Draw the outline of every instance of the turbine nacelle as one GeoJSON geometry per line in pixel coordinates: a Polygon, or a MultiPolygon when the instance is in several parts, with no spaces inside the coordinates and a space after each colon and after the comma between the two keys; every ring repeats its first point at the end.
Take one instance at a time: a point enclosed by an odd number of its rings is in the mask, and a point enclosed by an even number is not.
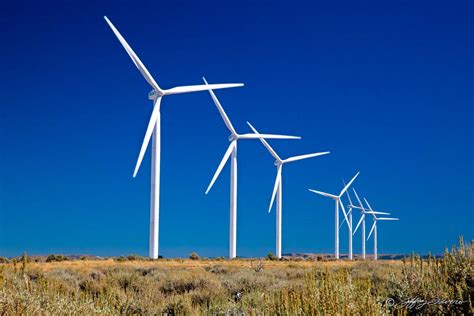
{"type": "Polygon", "coordinates": [[[153,89],[154,90],[151,90],[148,94],[148,95],[149,100],[153,100],[151,101],[157,100],[155,99],[162,96],[162,94],[153,89]]]}

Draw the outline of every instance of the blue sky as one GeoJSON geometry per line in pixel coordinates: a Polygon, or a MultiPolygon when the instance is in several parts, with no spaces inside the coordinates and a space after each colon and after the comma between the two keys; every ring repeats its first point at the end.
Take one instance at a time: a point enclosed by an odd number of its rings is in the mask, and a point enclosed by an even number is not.
{"type": "MultiPolygon", "coordinates": [[[[474,12],[472,1],[329,2],[208,2],[134,1],[87,3],[81,1],[49,2],[17,1],[0,3],[0,51],[0,255],[60,253],[91,253],[101,255],[148,254],[150,157],[148,152],[137,179],[131,177],[152,107],[146,96],[150,89],[102,18],[107,15],[128,41],[162,87],[200,83],[203,75],[211,82],[244,82],[246,87],[216,92],[237,130],[248,133],[247,119],[263,132],[302,135],[301,141],[270,141],[282,157],[316,151],[331,151],[330,155],[287,165],[283,180],[283,252],[333,252],[333,201],[307,192],[308,187],[334,193],[357,171],[362,172],[354,187],[377,209],[391,211],[402,220],[379,225],[379,253],[439,252],[456,242],[461,233],[468,241],[474,237],[473,137],[474,12]]],[[[203,194],[226,148],[229,134],[207,92],[166,98],[162,105],[162,156],[160,232],[160,253],[166,257],[186,256],[193,251],[205,256],[224,256],[228,255],[229,171],[228,165],[207,197],[203,194]]],[[[239,151],[238,256],[262,256],[274,250],[275,213],[266,213],[275,175],[273,160],[258,141],[241,141],[239,151]]],[[[341,230],[341,253],[347,252],[347,231],[341,230]]],[[[354,252],[360,252],[360,234],[355,235],[354,252]]]]}

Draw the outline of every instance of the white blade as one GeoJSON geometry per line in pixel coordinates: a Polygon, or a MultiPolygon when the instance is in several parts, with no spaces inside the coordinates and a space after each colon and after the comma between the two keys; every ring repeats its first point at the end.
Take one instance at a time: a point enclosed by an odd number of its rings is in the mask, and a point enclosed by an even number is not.
{"type": "Polygon", "coordinates": [[[366,204],[371,211],[373,211],[373,210],[370,205],[366,198],[365,197],[363,198],[366,204]]]}
{"type": "Polygon", "coordinates": [[[151,137],[158,118],[160,114],[160,109],[161,97],[157,97],[159,98],[156,98],[154,106],[151,117],[148,124],[147,128],[142,145],[140,150],[138,159],[135,168],[133,175],[135,178],[139,169],[145,153],[151,137]]]}
{"type": "Polygon", "coordinates": [[[398,218],[389,218],[379,217],[381,218],[377,218],[377,220],[381,220],[392,221],[397,221],[400,219],[398,218]]]}
{"type": "Polygon", "coordinates": [[[366,209],[362,207],[353,205],[351,204],[347,205],[352,208],[358,209],[362,211],[362,212],[366,211],[366,209]]]}
{"type": "Polygon", "coordinates": [[[282,166],[283,165],[278,165],[277,170],[277,175],[275,181],[274,187],[270,203],[268,211],[270,213],[272,208],[277,191],[281,180],[282,166]]]}
{"type": "MultiPolygon", "coordinates": [[[[236,135],[237,133],[234,128],[230,120],[224,110],[222,106],[216,96],[212,90],[209,90],[209,92],[225,124],[230,131],[233,135],[236,135]]],[[[203,79],[206,85],[209,85],[205,78],[203,76],[202,80],[203,79]]]]}
{"type": "Polygon", "coordinates": [[[327,193],[311,189],[307,189],[311,192],[327,197],[334,199],[338,199],[338,197],[334,195],[327,193]]]}
{"type": "Polygon", "coordinates": [[[355,234],[358,228],[362,222],[365,216],[365,214],[362,214],[362,215],[357,225],[356,224],[356,228],[354,230],[353,235],[355,234]]]}
{"type": "Polygon", "coordinates": [[[142,75],[149,84],[156,90],[160,92],[162,92],[162,91],[151,75],[148,71],[147,69],[135,53],[123,37],[111,22],[105,15],[104,18],[128,54],[142,75]]]}
{"type": "Polygon", "coordinates": [[[238,87],[242,87],[243,85],[242,83],[238,83],[236,84],[218,84],[200,85],[180,86],[169,89],[163,91],[165,96],[166,95],[178,94],[187,93],[214,90],[221,89],[238,87]]]}
{"type": "Polygon", "coordinates": [[[325,155],[331,153],[327,151],[327,152],[312,153],[310,154],[300,155],[288,158],[282,161],[284,162],[284,163],[296,161],[310,158],[325,155]]]}
{"type": "MultiPolygon", "coordinates": [[[[346,219],[344,218],[341,222],[339,226],[339,230],[344,223],[345,221],[346,223],[346,219]]],[[[352,211],[352,208],[349,208],[348,212],[347,213],[348,217],[351,213],[352,211]]]]}
{"type": "Polygon", "coordinates": [[[232,141],[229,146],[223,157],[206,191],[205,194],[209,194],[208,193],[212,187],[219,175],[223,168],[225,164],[229,158],[232,152],[232,151],[236,145],[236,141],[232,141]]]}
{"type": "Polygon", "coordinates": [[[301,139],[301,137],[297,136],[280,135],[270,134],[256,134],[250,133],[252,134],[239,134],[238,137],[240,139],[263,139],[261,138],[268,139],[301,139]]]}
{"type": "Polygon", "coordinates": [[[391,215],[390,213],[384,212],[368,211],[364,212],[368,214],[384,215],[391,215]]]}
{"type": "Polygon", "coordinates": [[[353,191],[356,198],[362,210],[366,210],[365,209],[355,189],[353,187],[353,191]]]}
{"type": "Polygon", "coordinates": [[[345,218],[345,220],[348,226],[348,228],[350,228],[348,219],[347,214],[343,205],[342,201],[339,199],[338,201],[340,205],[343,212],[343,214],[345,218]]]}
{"type": "Polygon", "coordinates": [[[357,172],[357,173],[349,182],[343,189],[340,193],[339,196],[340,198],[344,193],[350,186],[355,180],[359,174],[361,172],[357,172]]]}
{"type": "Polygon", "coordinates": [[[368,241],[376,225],[376,221],[374,221],[374,222],[371,229],[369,234],[367,238],[368,241]]]}
{"type": "MultiPolygon", "coordinates": [[[[279,161],[282,161],[280,157],[278,155],[266,140],[262,138],[260,138],[260,140],[262,143],[274,158],[279,161]]],[[[252,126],[250,122],[247,121],[247,123],[252,130],[255,134],[258,134],[258,131],[252,126]]]]}
{"type": "MultiPolygon", "coordinates": [[[[353,204],[350,196],[349,191],[346,191],[346,195],[349,201],[349,204],[352,205],[353,204]]],[[[343,179],[343,185],[345,185],[345,181],[343,179]]]]}

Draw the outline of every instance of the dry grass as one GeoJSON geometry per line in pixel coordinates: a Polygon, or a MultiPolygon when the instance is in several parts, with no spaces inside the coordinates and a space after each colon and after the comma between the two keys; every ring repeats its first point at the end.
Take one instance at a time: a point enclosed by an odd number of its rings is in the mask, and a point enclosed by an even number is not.
{"type": "MultiPolygon", "coordinates": [[[[360,265],[362,261],[275,261],[252,259],[214,260],[164,259],[151,261],[143,260],[127,261],[119,262],[113,259],[106,260],[83,260],[56,262],[34,262],[28,263],[29,267],[44,272],[60,268],[73,269],[77,271],[86,272],[98,268],[122,267],[139,268],[175,268],[198,269],[202,269],[208,266],[219,265],[223,265],[228,268],[251,268],[260,261],[264,262],[265,269],[285,269],[294,267],[303,268],[335,269],[344,268],[352,268],[360,265]]],[[[388,260],[386,261],[378,261],[375,265],[394,266],[402,266],[402,260],[388,260]]]]}
{"type": "Polygon", "coordinates": [[[461,240],[460,246],[445,254],[444,258],[423,260],[417,257],[396,261],[304,261],[234,260],[190,260],[172,259],[162,260],[86,260],[40,263],[26,262],[0,264],[0,315],[37,314],[43,315],[70,314],[90,315],[95,314],[114,315],[118,314],[137,315],[202,315],[239,315],[243,313],[250,315],[297,315],[402,314],[413,313],[412,309],[406,307],[394,308],[385,303],[387,298],[393,298],[398,302],[417,297],[427,299],[439,298],[466,301],[461,305],[427,305],[417,312],[428,314],[473,314],[472,301],[474,293],[472,244],[465,246],[461,240]]]}

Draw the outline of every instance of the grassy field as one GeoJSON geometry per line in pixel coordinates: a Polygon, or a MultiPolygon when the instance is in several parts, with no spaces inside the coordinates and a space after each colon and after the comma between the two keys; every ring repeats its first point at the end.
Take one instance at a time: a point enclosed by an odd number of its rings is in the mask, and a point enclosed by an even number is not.
{"type": "Polygon", "coordinates": [[[177,315],[286,315],[411,314],[415,313],[438,314],[462,314],[469,315],[473,313],[474,276],[472,243],[466,245],[461,241],[459,246],[446,253],[443,258],[423,260],[416,256],[396,261],[335,261],[240,259],[234,260],[195,260],[168,259],[150,260],[133,258],[127,259],[56,261],[63,258],[53,258],[52,262],[30,262],[27,257],[0,264],[0,315],[36,314],[61,314],[88,315],[92,314],[177,315]],[[407,299],[423,299],[426,303],[403,304],[407,299]]]}

